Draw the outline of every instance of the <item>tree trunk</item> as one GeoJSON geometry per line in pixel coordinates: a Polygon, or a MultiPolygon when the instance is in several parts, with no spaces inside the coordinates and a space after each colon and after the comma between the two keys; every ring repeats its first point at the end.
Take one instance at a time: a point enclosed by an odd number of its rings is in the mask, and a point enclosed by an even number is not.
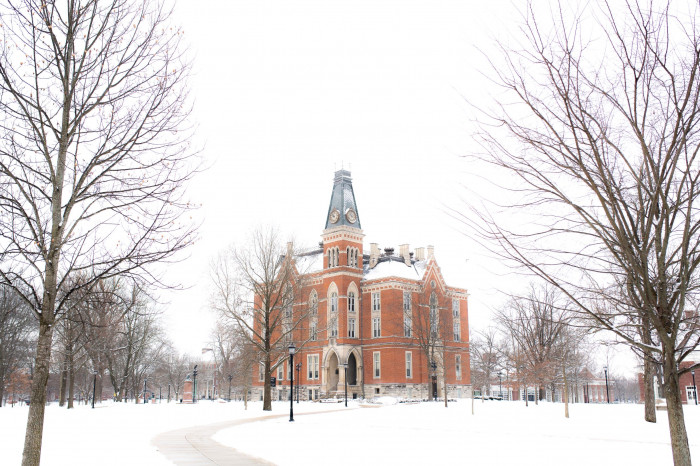
{"type": "MultiPolygon", "coordinates": [[[[643,352],[644,363],[643,368],[643,381],[645,412],[644,416],[646,422],[656,423],[656,407],[655,403],[656,399],[654,388],[654,382],[655,366],[651,351],[645,349],[643,352]]],[[[651,326],[648,317],[643,317],[640,331],[643,344],[652,345],[651,332],[651,326]]]]}
{"type": "Polygon", "coordinates": [[[471,404],[471,412],[473,416],[474,414],[474,391],[472,387],[471,399],[472,397],[471,404]]]}
{"type": "Polygon", "coordinates": [[[565,367],[562,367],[563,379],[563,386],[562,397],[564,402],[565,408],[565,418],[569,418],[568,391],[568,387],[565,367]]]}
{"type": "Polygon", "coordinates": [[[68,409],[74,409],[75,382],[75,372],[72,348],[68,354],[68,409]]]}
{"type": "Polygon", "coordinates": [[[59,400],[59,406],[62,407],[65,405],[66,400],[67,378],[67,373],[68,357],[66,352],[62,366],[60,381],[59,400]]]}
{"type": "Polygon", "coordinates": [[[53,331],[53,312],[47,312],[50,318],[41,317],[35,362],[34,374],[32,382],[32,388],[22,461],[22,466],[39,466],[40,460],[45,409],[47,384],[49,376],[49,365],[51,354],[51,347],[53,331]]]}
{"type": "Polygon", "coordinates": [[[646,422],[656,423],[656,413],[654,383],[654,364],[651,358],[651,353],[645,350],[644,355],[643,382],[644,390],[644,409],[645,407],[644,417],[646,422]]]}
{"type": "Polygon", "coordinates": [[[446,376],[443,376],[443,380],[444,400],[444,407],[448,408],[448,396],[447,385],[446,376]]]}
{"type": "Polygon", "coordinates": [[[263,411],[271,411],[271,388],[270,384],[271,372],[270,366],[271,366],[270,356],[269,352],[265,355],[264,375],[265,379],[264,382],[263,411]]]}
{"type": "Polygon", "coordinates": [[[691,459],[681,397],[680,394],[679,377],[675,358],[672,354],[665,358],[664,369],[664,382],[666,395],[669,425],[674,466],[691,466],[691,459]]]}

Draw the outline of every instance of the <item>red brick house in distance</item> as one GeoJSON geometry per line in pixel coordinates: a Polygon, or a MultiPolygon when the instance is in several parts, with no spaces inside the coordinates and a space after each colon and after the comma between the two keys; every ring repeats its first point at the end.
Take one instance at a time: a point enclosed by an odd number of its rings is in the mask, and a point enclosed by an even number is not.
{"type": "MultiPolygon", "coordinates": [[[[376,243],[371,243],[369,253],[363,248],[364,237],[349,171],[341,169],[335,173],[333,189],[319,248],[294,256],[293,261],[304,278],[303,304],[295,302],[294,307],[305,306],[311,310],[303,323],[293,333],[292,339],[298,348],[294,358],[294,384],[301,400],[343,395],[346,369],[348,398],[371,397],[386,395],[409,398],[443,397],[446,384],[449,397],[467,396],[470,389],[468,306],[466,290],[446,285],[431,246],[410,251],[407,244],[401,244],[397,255],[387,246],[382,253],[376,243]],[[433,338],[430,348],[425,344],[427,331],[433,338]]],[[[277,386],[273,391],[273,399],[288,400],[290,371],[288,358],[275,372],[277,386]]],[[[262,398],[263,374],[255,369],[252,399],[262,398]]]]}

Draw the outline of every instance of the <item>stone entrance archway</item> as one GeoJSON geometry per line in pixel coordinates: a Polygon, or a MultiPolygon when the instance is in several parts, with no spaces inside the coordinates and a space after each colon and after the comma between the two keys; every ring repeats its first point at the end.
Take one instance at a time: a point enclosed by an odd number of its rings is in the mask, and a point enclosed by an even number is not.
{"type": "Polygon", "coordinates": [[[348,358],[347,377],[347,381],[348,385],[353,386],[357,385],[357,361],[354,354],[352,352],[348,358]]]}
{"type": "Polygon", "coordinates": [[[335,352],[333,352],[328,359],[328,381],[327,392],[334,392],[338,390],[339,374],[339,361],[337,356],[335,352]]]}

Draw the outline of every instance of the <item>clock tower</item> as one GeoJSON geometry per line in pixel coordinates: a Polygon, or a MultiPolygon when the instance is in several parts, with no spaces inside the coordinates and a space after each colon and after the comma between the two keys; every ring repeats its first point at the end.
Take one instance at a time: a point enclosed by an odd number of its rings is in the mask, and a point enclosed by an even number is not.
{"type": "Polygon", "coordinates": [[[363,242],[364,235],[362,229],[355,199],[350,171],[346,170],[340,170],[335,172],[333,188],[324,230],[322,235],[324,256],[324,269],[340,268],[352,272],[361,272],[362,268],[363,242]]]}

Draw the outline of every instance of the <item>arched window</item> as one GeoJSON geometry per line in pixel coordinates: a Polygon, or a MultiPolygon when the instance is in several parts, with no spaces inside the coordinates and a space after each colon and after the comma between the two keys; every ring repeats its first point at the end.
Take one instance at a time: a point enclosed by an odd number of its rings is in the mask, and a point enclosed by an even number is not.
{"type": "Polygon", "coordinates": [[[438,332],[438,310],[437,297],[434,291],[430,298],[430,322],[431,336],[436,339],[438,332]]]}
{"type": "Polygon", "coordinates": [[[318,305],[318,296],[316,291],[312,289],[312,291],[309,298],[309,306],[310,314],[313,316],[317,315],[318,305]]]}
{"type": "Polygon", "coordinates": [[[291,319],[293,311],[293,302],[294,300],[292,287],[288,284],[285,288],[285,292],[283,297],[284,315],[286,319],[291,319]]]}
{"type": "Polygon", "coordinates": [[[332,292],[329,297],[330,301],[330,312],[332,313],[336,313],[338,309],[338,295],[336,292],[332,292]]]}
{"type": "Polygon", "coordinates": [[[348,302],[347,304],[348,308],[348,312],[353,313],[351,312],[355,312],[356,309],[355,304],[355,293],[354,291],[350,291],[349,293],[348,291],[348,302]]]}

